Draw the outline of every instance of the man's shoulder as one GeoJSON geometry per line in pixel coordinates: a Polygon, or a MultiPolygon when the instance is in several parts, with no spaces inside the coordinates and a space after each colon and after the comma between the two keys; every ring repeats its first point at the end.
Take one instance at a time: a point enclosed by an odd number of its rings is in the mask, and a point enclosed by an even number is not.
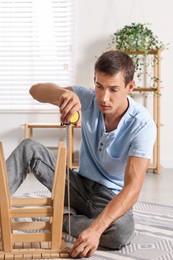
{"type": "Polygon", "coordinates": [[[149,110],[141,104],[136,102],[133,98],[129,97],[128,96],[129,104],[129,115],[133,118],[139,119],[139,120],[143,121],[148,120],[146,121],[150,120],[153,121],[152,115],[151,114],[149,110]]]}

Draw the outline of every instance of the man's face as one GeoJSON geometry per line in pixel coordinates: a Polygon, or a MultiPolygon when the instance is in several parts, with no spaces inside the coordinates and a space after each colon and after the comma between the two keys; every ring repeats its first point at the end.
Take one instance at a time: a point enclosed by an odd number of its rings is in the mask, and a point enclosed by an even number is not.
{"type": "Polygon", "coordinates": [[[123,111],[124,113],[123,109],[127,109],[127,105],[128,105],[127,101],[127,97],[128,93],[132,90],[134,86],[134,82],[132,81],[125,86],[124,76],[122,72],[120,72],[116,74],[111,76],[101,72],[96,72],[94,82],[95,80],[95,91],[98,104],[100,111],[104,113],[106,115],[121,114],[123,111]]]}

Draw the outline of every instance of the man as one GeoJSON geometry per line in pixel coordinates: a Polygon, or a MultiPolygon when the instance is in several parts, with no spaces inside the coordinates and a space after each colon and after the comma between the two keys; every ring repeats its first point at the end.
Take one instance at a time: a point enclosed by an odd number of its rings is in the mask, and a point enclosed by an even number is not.
{"type": "MultiPolygon", "coordinates": [[[[131,98],[127,95],[134,89],[134,83],[133,79],[135,68],[131,58],[127,55],[117,50],[113,50],[102,54],[95,64],[94,78],[95,90],[77,86],[64,88],[52,83],[42,83],[31,86],[30,93],[33,98],[41,102],[47,102],[59,107],[61,116],[61,122],[65,124],[69,122],[70,118],[78,111],[81,115],[82,121],[81,125],[82,139],[80,154],[80,166],[78,172],[70,171],[70,196],[71,200],[70,205],[76,211],[71,213],[71,234],[77,238],[70,252],[72,257],[87,257],[93,255],[98,246],[100,246],[111,249],[120,249],[124,246],[130,243],[134,232],[134,221],[132,213],[132,207],[138,198],[152,154],[156,133],[156,128],[152,118],[148,111],[142,106],[138,104],[131,98]]],[[[27,139],[23,141],[19,145],[7,160],[7,168],[9,176],[9,180],[12,194],[19,187],[28,172],[32,171],[36,178],[51,190],[55,163],[55,159],[51,152],[43,146],[35,141],[27,139]],[[15,176],[11,169],[15,170],[15,176]]],[[[64,217],[63,229],[68,232],[68,216],[64,217]]],[[[67,205],[67,194],[65,194],[65,205],[67,205]]]]}

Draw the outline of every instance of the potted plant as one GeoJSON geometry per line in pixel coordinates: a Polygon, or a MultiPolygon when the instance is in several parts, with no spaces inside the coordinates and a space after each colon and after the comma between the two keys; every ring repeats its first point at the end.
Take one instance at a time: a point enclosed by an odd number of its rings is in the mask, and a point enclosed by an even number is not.
{"type": "Polygon", "coordinates": [[[152,56],[146,55],[152,50],[156,50],[165,48],[165,45],[159,40],[157,36],[153,34],[152,30],[147,27],[147,24],[137,23],[133,23],[129,25],[125,25],[122,29],[117,30],[111,37],[111,44],[109,44],[109,48],[115,48],[128,53],[132,58],[135,64],[136,68],[136,76],[139,82],[142,80],[142,76],[144,75],[151,79],[149,84],[153,86],[154,85],[154,81],[158,81],[159,79],[153,76],[150,72],[151,71],[150,67],[153,67],[154,61],[157,57],[156,56],[152,56]]]}

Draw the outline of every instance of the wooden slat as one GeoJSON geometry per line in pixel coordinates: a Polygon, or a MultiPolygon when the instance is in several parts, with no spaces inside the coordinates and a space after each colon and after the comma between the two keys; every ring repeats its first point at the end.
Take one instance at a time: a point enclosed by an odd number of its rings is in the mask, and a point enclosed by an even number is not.
{"type": "Polygon", "coordinates": [[[53,209],[51,208],[12,208],[14,209],[10,209],[9,214],[10,212],[10,217],[12,218],[16,218],[33,217],[45,217],[43,216],[51,217],[52,215],[53,209]]]}
{"type": "Polygon", "coordinates": [[[14,260],[13,256],[14,255],[10,253],[6,253],[4,259],[7,260],[14,260]]]}
{"type": "Polygon", "coordinates": [[[54,195],[53,202],[53,210],[54,208],[52,219],[52,238],[51,242],[52,244],[52,249],[56,249],[61,247],[62,233],[63,218],[64,202],[65,183],[66,169],[66,149],[65,147],[61,149],[61,152],[59,158],[57,177],[56,179],[54,195]],[[58,226],[57,224],[58,222],[58,226]]]}
{"type": "Polygon", "coordinates": [[[51,253],[50,256],[52,258],[60,258],[60,253],[51,253]]]}
{"type": "Polygon", "coordinates": [[[21,254],[17,255],[14,255],[14,260],[19,260],[23,259],[23,255],[21,254]]]}
{"type": "Polygon", "coordinates": [[[3,148],[2,142],[0,142],[0,178],[2,187],[1,188],[1,192],[0,197],[2,193],[5,193],[7,197],[6,199],[9,205],[10,201],[10,191],[8,183],[7,169],[6,168],[5,160],[3,148]]]}
{"type": "Polygon", "coordinates": [[[27,242],[23,243],[23,248],[30,249],[31,249],[31,242],[27,242]]]}
{"type": "Polygon", "coordinates": [[[49,222],[41,221],[33,221],[31,222],[12,222],[12,229],[15,230],[50,230],[51,225],[50,224],[49,222]]]}
{"type": "MultiPolygon", "coordinates": [[[[46,254],[44,253],[60,253],[65,254],[69,252],[66,249],[62,250],[63,249],[53,250],[49,248],[39,248],[35,250],[33,248],[29,249],[27,249],[23,248],[23,245],[21,249],[14,249],[13,251],[13,255],[21,254],[25,255],[23,254],[27,255],[25,254],[31,254],[31,252],[35,253],[35,254],[39,253],[38,254],[42,253],[46,254]]],[[[5,252],[0,252],[0,255],[4,253],[5,252]]]]}
{"type": "Polygon", "coordinates": [[[33,255],[31,254],[26,254],[28,255],[23,255],[23,259],[32,260],[33,259],[33,255]]]}
{"type": "Polygon", "coordinates": [[[23,247],[23,243],[21,242],[16,243],[18,242],[14,243],[14,244],[13,248],[16,249],[22,249],[23,247]]]}
{"type": "Polygon", "coordinates": [[[12,239],[13,244],[14,243],[23,242],[21,243],[30,242],[38,242],[51,241],[51,236],[53,235],[49,232],[50,233],[32,233],[26,234],[28,233],[17,234],[13,234],[11,235],[12,239]]]}
{"type": "Polygon", "coordinates": [[[62,252],[58,253],[60,254],[60,258],[68,258],[69,257],[69,253],[67,252],[62,253],[64,252],[60,253],[62,252]]]}
{"type": "Polygon", "coordinates": [[[25,207],[30,206],[52,206],[52,202],[51,198],[12,198],[11,201],[11,206],[27,206],[25,207]]]}
{"type": "Polygon", "coordinates": [[[41,243],[39,242],[33,242],[31,243],[32,247],[32,248],[37,249],[41,248],[41,243]]]}
{"type": "MultiPolygon", "coordinates": [[[[51,254],[49,253],[44,253],[41,255],[42,259],[50,259],[51,258],[51,254]]],[[[58,257],[59,259],[59,255],[58,253],[58,257]]]]}
{"type": "Polygon", "coordinates": [[[61,150],[63,146],[63,142],[60,142],[59,144],[57,156],[56,161],[55,169],[54,174],[54,178],[52,190],[52,195],[51,193],[52,201],[54,199],[55,195],[55,187],[57,183],[58,168],[58,165],[60,161],[60,150],[61,150]]]}
{"type": "Polygon", "coordinates": [[[63,126],[57,123],[24,123],[23,126],[29,128],[29,129],[34,128],[66,128],[66,127],[64,124],[63,126]]]}
{"type": "Polygon", "coordinates": [[[1,227],[2,243],[2,247],[4,251],[10,251],[12,250],[11,239],[11,228],[9,215],[10,201],[10,192],[8,184],[8,180],[6,168],[4,155],[2,143],[0,141],[0,183],[1,187],[0,196],[0,214],[1,222],[0,220],[1,227]]]}
{"type": "Polygon", "coordinates": [[[156,88],[152,87],[151,88],[147,87],[137,87],[133,89],[133,92],[155,92],[158,90],[156,88]]]}
{"type": "Polygon", "coordinates": [[[61,252],[52,252],[49,250],[45,250],[38,252],[30,252],[30,250],[24,250],[26,251],[20,250],[19,251],[12,254],[10,253],[0,252],[0,260],[9,260],[7,259],[13,260],[17,260],[28,259],[26,260],[33,259],[50,259],[65,258],[69,258],[69,253],[67,251],[61,252]]]}
{"type": "Polygon", "coordinates": [[[37,254],[33,253],[33,259],[41,259],[42,258],[42,254],[37,254]]]}
{"type": "Polygon", "coordinates": [[[1,209],[0,207],[1,215],[1,227],[2,243],[2,247],[4,251],[10,251],[12,250],[11,239],[11,228],[9,216],[9,210],[5,194],[2,194],[1,209]]]}

